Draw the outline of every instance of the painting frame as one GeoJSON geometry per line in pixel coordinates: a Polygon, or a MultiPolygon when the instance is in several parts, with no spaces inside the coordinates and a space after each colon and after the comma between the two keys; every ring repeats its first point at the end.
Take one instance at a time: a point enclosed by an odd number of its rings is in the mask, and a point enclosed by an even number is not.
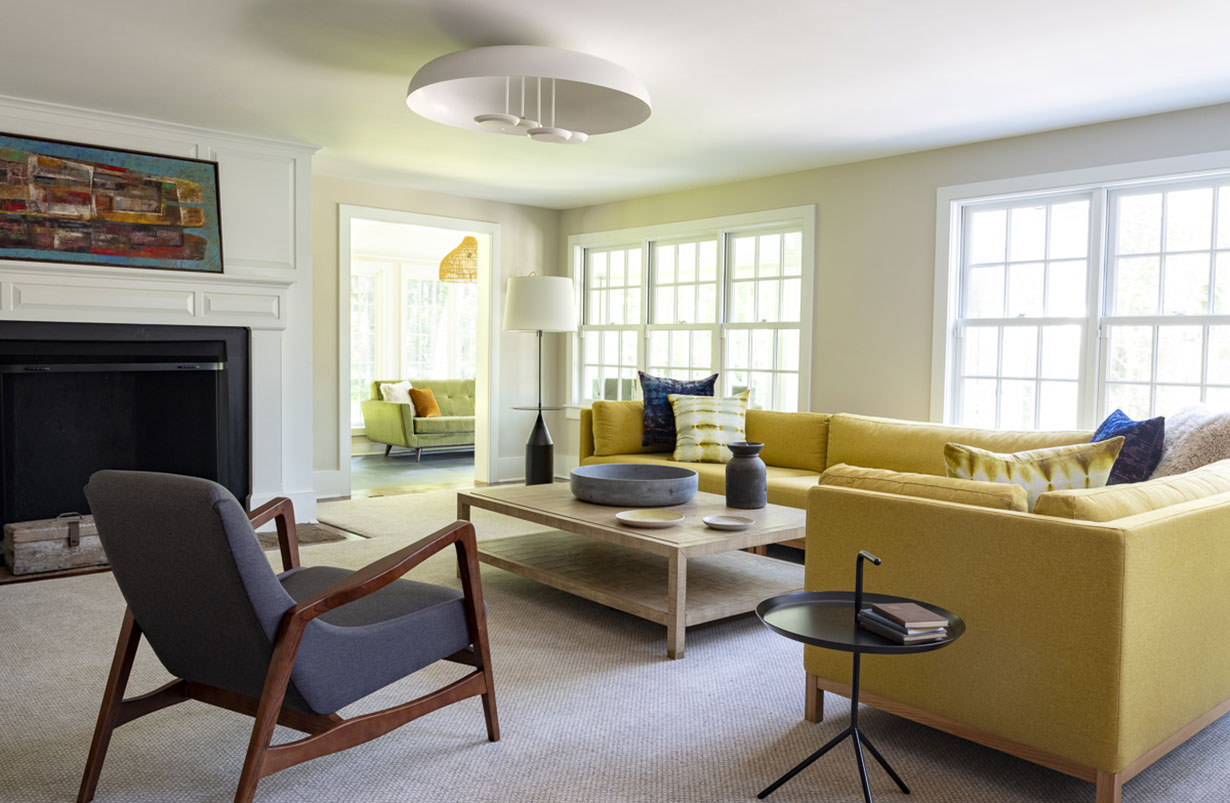
{"type": "Polygon", "coordinates": [[[67,264],[89,267],[162,270],[218,275],[224,274],[218,161],[4,132],[0,132],[0,261],[67,264]]]}

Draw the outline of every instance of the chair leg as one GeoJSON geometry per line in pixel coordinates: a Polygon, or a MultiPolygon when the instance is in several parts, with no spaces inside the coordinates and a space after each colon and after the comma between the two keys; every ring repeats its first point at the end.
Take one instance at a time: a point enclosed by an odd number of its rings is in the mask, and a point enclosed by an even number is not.
{"type": "Polygon", "coordinates": [[[489,741],[499,741],[500,735],[485,610],[483,602],[475,536],[473,526],[467,523],[468,532],[464,538],[456,543],[459,572],[466,601],[467,624],[473,635],[477,665],[482,670],[486,690],[481,696],[489,741]]]}
{"type": "Polygon", "coordinates": [[[283,621],[274,642],[274,648],[255,719],[236,794],[234,799],[235,803],[251,803],[258,783],[265,774],[264,764],[274,730],[282,710],[282,705],[290,678],[302,631],[302,624],[296,624],[288,615],[283,621]]]}
{"type": "Polygon", "coordinates": [[[386,448],[384,455],[387,458],[390,454],[392,446],[392,444],[388,444],[387,443],[386,448]]]}
{"type": "Polygon", "coordinates": [[[106,685],[78,796],[78,803],[87,803],[93,799],[109,744],[140,640],[141,632],[133,617],[130,609],[126,609],[109,676],[106,685]]]}
{"type": "Polygon", "coordinates": [[[807,673],[806,678],[805,703],[805,720],[809,722],[818,723],[823,720],[824,708],[824,691],[819,686],[817,677],[807,673]]]}
{"type": "Polygon", "coordinates": [[[422,448],[417,446],[415,450],[416,454],[416,463],[421,463],[422,448]]]}

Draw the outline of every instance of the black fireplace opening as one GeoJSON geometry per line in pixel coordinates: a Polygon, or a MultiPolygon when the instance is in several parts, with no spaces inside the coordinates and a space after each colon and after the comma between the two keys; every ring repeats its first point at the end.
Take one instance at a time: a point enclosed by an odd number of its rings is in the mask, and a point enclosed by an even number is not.
{"type": "Polygon", "coordinates": [[[164,326],[27,322],[0,322],[0,523],[51,518],[66,512],[89,513],[83,489],[92,473],[101,469],[147,470],[196,476],[218,481],[245,503],[250,492],[249,330],[238,327],[164,326]]]}

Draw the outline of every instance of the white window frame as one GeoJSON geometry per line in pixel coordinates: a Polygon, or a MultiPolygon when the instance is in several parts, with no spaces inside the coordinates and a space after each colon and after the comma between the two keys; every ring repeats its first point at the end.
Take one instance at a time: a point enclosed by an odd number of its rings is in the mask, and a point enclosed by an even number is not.
{"type": "MultiPolygon", "coordinates": [[[[810,410],[812,321],[816,264],[816,205],[804,205],[758,212],[617,230],[571,235],[568,239],[569,275],[573,280],[579,310],[584,306],[583,268],[586,249],[601,249],[611,247],[641,247],[643,323],[638,326],[638,365],[645,366],[648,355],[648,334],[651,329],[661,330],[674,328],[705,329],[710,324],[649,324],[652,308],[650,278],[653,245],[716,235],[719,277],[717,293],[717,321],[712,326],[718,331],[713,343],[712,358],[715,373],[724,371],[724,335],[727,324],[722,319],[730,278],[726,275],[728,235],[745,233],[762,229],[767,232],[785,227],[797,227],[801,233],[801,276],[802,300],[798,327],[800,334],[798,410],[810,410]]],[[[568,339],[566,361],[569,371],[566,394],[569,417],[579,417],[579,409],[594,401],[582,394],[582,358],[579,332],[568,339]]]]}
{"type": "MultiPolygon", "coordinates": [[[[1080,374],[1081,386],[1077,426],[1092,430],[1103,402],[1106,383],[1101,359],[1107,346],[1105,324],[1124,320],[1107,312],[1104,297],[1110,280],[1108,255],[1110,230],[1106,220],[1110,193],[1129,188],[1147,189],[1150,184],[1173,184],[1185,181],[1197,182],[1230,172],[1230,151],[1216,152],[942,187],[937,190],[936,227],[936,251],[932,345],[931,421],[952,423],[956,420],[958,397],[956,386],[961,356],[958,324],[963,241],[961,224],[964,208],[1036,198],[1055,197],[1085,193],[1091,196],[1088,303],[1088,315],[1080,374]]],[[[1133,317],[1130,322],[1148,325],[1154,318],[1133,317]]]]}

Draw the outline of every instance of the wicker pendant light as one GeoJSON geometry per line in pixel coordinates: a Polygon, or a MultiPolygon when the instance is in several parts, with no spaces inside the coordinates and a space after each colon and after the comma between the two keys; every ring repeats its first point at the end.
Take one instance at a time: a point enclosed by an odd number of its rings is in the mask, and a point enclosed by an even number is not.
{"type": "Polygon", "coordinates": [[[440,264],[438,277],[441,282],[454,283],[477,283],[477,239],[473,236],[466,236],[459,245],[443,258],[440,264]]]}

